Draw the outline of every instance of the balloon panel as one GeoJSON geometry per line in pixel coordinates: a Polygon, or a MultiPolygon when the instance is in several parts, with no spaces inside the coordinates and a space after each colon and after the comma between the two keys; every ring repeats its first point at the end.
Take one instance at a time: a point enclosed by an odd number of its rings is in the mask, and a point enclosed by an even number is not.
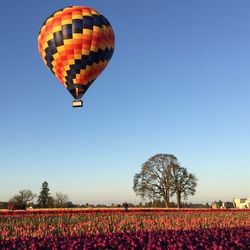
{"type": "Polygon", "coordinates": [[[38,46],[40,54],[44,62],[50,70],[69,91],[73,97],[79,99],[85,92],[107,65],[113,54],[114,50],[114,34],[111,25],[105,17],[93,9],[81,6],[73,6],[62,9],[56,12],[47,19],[41,28],[38,38],[38,46]]]}

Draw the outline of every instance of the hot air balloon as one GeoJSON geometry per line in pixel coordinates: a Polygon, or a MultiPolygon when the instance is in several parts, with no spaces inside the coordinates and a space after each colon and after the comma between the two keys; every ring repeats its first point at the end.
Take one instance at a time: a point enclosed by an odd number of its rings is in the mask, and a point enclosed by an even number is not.
{"type": "Polygon", "coordinates": [[[83,6],[71,6],[57,11],[49,17],[47,19],[41,27],[38,37],[38,46],[39,52],[45,64],[70,93],[75,99],[72,103],[72,107],[83,107],[82,97],[101,72],[105,69],[113,54],[114,50],[114,33],[110,24],[106,18],[94,9],[83,6]]]}

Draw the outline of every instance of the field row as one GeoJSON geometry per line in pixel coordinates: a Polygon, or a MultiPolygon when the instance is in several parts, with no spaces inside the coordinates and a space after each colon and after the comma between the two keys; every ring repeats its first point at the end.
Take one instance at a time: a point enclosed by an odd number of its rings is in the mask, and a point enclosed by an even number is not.
{"type": "MultiPolygon", "coordinates": [[[[26,210],[18,210],[0,209],[0,217],[4,215],[18,215],[41,214],[45,215],[46,214],[73,213],[71,214],[77,213],[75,214],[84,213],[121,213],[125,212],[123,208],[34,208],[36,209],[31,208],[31,209],[27,208],[26,210]]],[[[169,213],[180,213],[178,212],[184,213],[188,212],[197,213],[201,212],[204,213],[219,213],[217,212],[224,213],[222,212],[228,213],[229,211],[233,213],[242,212],[250,212],[250,209],[215,209],[199,208],[195,209],[191,208],[184,208],[180,210],[181,209],[175,208],[128,208],[130,209],[126,212],[155,212],[160,213],[160,212],[164,213],[168,212],[169,213]]]]}
{"type": "Polygon", "coordinates": [[[70,236],[72,235],[93,234],[125,233],[140,232],[146,232],[170,230],[187,230],[196,229],[219,228],[250,227],[250,210],[244,210],[237,211],[233,210],[207,210],[203,211],[189,210],[175,210],[175,212],[163,211],[152,212],[142,211],[119,212],[115,211],[103,212],[87,212],[69,213],[68,211],[55,213],[55,209],[53,214],[47,212],[39,213],[28,212],[22,213],[13,213],[12,215],[0,214],[0,239],[12,239],[30,237],[70,236]]]}
{"type": "Polygon", "coordinates": [[[50,236],[41,238],[35,237],[28,237],[9,240],[0,240],[0,249],[73,249],[143,249],[169,249],[173,250],[182,249],[205,249],[209,250],[214,249],[249,249],[250,245],[250,228],[240,227],[242,228],[212,228],[188,230],[167,230],[144,232],[146,231],[134,232],[130,233],[126,232],[99,234],[86,234],[66,236],[50,236]]]}

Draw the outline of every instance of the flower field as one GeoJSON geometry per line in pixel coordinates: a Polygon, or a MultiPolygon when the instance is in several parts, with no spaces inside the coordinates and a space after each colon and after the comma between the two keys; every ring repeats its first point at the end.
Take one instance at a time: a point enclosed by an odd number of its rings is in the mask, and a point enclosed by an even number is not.
{"type": "Polygon", "coordinates": [[[25,211],[0,211],[0,249],[250,249],[250,210],[213,210],[183,209],[179,210],[175,209],[130,209],[127,213],[120,209],[60,209],[38,210],[37,209],[25,211]]]}

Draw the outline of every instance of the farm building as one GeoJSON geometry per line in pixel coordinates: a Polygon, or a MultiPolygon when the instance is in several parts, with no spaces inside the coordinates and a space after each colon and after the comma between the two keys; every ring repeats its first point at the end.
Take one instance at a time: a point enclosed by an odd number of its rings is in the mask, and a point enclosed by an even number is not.
{"type": "Polygon", "coordinates": [[[220,202],[213,201],[215,202],[212,202],[211,206],[213,209],[220,208],[234,208],[234,204],[233,202],[225,201],[227,202],[218,201],[220,202]]]}
{"type": "Polygon", "coordinates": [[[220,206],[219,202],[213,201],[215,202],[212,202],[211,206],[213,209],[220,208],[220,206]]]}
{"type": "Polygon", "coordinates": [[[233,199],[234,207],[237,208],[250,208],[250,198],[235,198],[233,199]]]}

